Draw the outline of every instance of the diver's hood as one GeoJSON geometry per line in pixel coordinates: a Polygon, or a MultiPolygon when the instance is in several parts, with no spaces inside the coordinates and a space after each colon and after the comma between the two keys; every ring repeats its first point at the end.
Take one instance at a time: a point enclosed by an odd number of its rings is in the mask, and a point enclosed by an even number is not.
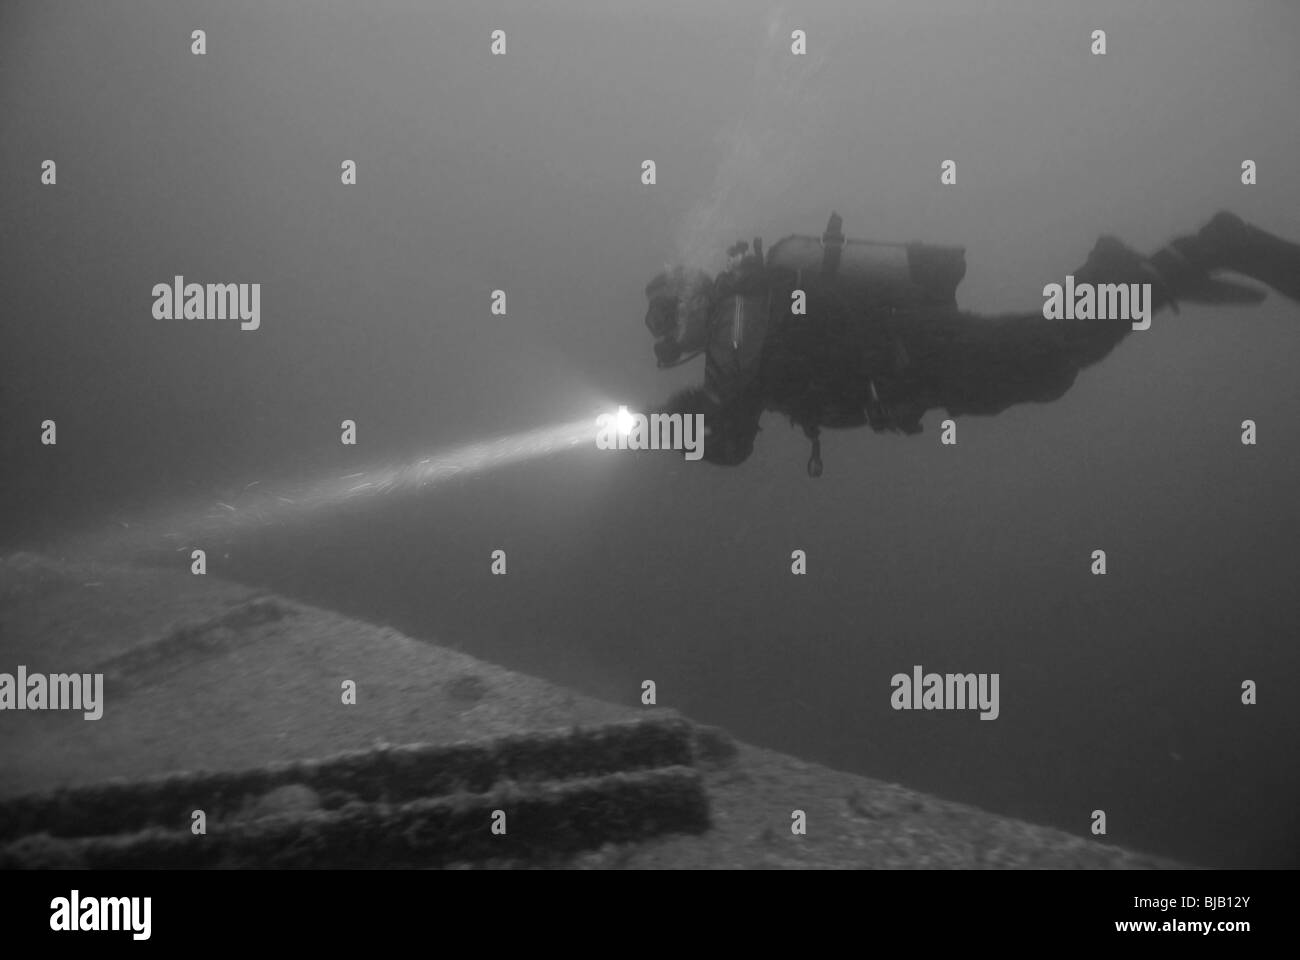
{"type": "Polygon", "coordinates": [[[649,302],[645,323],[655,340],[655,353],[659,368],[670,367],[702,350],[707,345],[709,312],[711,304],[713,281],[705,271],[678,266],[661,272],[646,287],[646,295],[649,302]]]}

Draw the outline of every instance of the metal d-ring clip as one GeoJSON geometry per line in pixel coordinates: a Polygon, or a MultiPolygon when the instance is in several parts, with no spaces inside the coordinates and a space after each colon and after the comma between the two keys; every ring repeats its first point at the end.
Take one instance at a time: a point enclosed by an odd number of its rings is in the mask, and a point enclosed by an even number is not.
{"type": "Polygon", "coordinates": [[[821,458],[820,439],[819,435],[812,438],[812,451],[809,459],[807,463],[807,472],[809,477],[814,478],[820,478],[823,472],[823,463],[821,458]]]}

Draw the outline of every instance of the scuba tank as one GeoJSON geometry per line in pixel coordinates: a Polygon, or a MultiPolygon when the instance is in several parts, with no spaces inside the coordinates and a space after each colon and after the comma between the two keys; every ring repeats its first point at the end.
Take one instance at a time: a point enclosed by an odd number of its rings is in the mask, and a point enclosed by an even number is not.
{"type": "Polygon", "coordinates": [[[792,235],[777,242],[769,252],[765,266],[773,286],[787,290],[831,287],[845,300],[868,309],[890,308],[894,309],[956,307],[955,292],[966,270],[964,248],[913,243],[901,244],[845,239],[841,230],[842,219],[834,212],[822,237],[792,235]]]}

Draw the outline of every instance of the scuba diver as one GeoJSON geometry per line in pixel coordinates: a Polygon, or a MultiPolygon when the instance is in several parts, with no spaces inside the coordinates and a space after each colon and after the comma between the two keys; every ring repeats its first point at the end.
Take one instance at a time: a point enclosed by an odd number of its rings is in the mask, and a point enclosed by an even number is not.
{"type": "MultiPolygon", "coordinates": [[[[1133,327],[1131,319],[1045,319],[1042,312],[981,317],[958,310],[954,293],[965,272],[964,248],[845,240],[841,218],[833,212],[823,236],[789,236],[764,253],[761,239],[733,245],[728,266],[718,277],[680,267],[658,274],[645,289],[649,304],[646,320],[660,368],[674,367],[702,353],[706,356],[704,385],[674,394],[661,412],[705,414],[704,459],[719,465],[737,465],[749,458],[765,410],[785,414],[812,441],[808,475],[821,476],[820,431],[868,426],[876,432],[921,433],[924,413],[941,407],[951,416],[996,414],[1015,404],[1057,400],[1070,388],[1080,370],[1105,358],[1133,327]],[[801,290],[804,310],[795,308],[801,290]]],[[[1218,214],[1196,234],[1178,238],[1147,258],[1104,235],[1074,276],[1075,285],[1150,284],[1149,312],[1188,303],[1244,304],[1261,302],[1267,294],[1255,287],[1211,275],[1225,269],[1259,281],[1300,302],[1300,247],[1260,230],[1227,212],[1218,214]]]]}

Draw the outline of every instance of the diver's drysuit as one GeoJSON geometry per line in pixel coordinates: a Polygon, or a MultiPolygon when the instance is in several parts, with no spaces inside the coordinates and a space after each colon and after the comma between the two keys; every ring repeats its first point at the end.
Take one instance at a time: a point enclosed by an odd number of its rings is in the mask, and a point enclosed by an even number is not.
{"type": "MultiPolygon", "coordinates": [[[[1132,329],[1130,318],[1045,320],[1041,313],[984,317],[959,312],[954,294],[965,272],[964,248],[845,240],[840,217],[833,213],[822,237],[788,236],[764,254],[760,240],[732,247],[733,264],[715,279],[683,269],[659,275],[645,290],[651,303],[646,319],[661,366],[673,366],[701,352],[706,353],[705,387],[674,396],[664,408],[669,412],[704,412],[706,428],[705,459],[734,465],[748,458],[764,410],[784,413],[813,441],[809,475],[821,475],[820,429],[868,426],[878,432],[920,433],[923,413],[941,407],[950,415],[995,414],[1017,403],[1055,401],[1072,385],[1079,370],[1105,357],[1132,329]],[[804,292],[801,310],[794,292],[804,292]]],[[[1294,299],[1300,299],[1300,248],[1248,225],[1231,214],[1218,214],[1198,235],[1177,240],[1145,259],[1111,237],[1102,237],[1074,276],[1076,284],[1151,284],[1151,312],[1179,300],[1253,304],[1265,296],[1255,288],[1209,277],[1212,270],[1229,269],[1259,279],[1294,299]]]]}

